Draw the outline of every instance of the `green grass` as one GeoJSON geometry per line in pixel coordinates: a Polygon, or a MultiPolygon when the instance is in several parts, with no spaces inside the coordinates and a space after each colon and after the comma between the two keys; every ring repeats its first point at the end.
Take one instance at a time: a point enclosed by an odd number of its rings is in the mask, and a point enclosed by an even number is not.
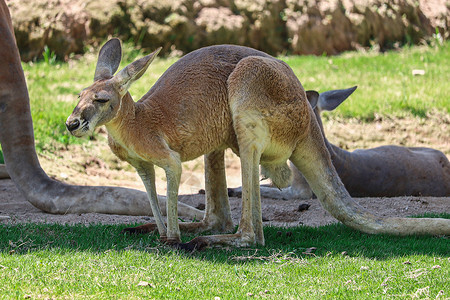
{"type": "MultiPolygon", "coordinates": [[[[387,115],[395,117],[417,116],[425,117],[430,110],[435,109],[450,113],[449,85],[450,77],[450,41],[439,47],[421,47],[405,48],[397,52],[389,52],[381,54],[352,52],[333,57],[293,56],[283,58],[293,69],[306,89],[314,89],[320,91],[342,88],[358,85],[358,90],[330,116],[334,117],[355,118],[370,122],[377,115],[387,115]],[[422,69],[426,72],[424,76],[412,76],[412,69],[422,69]]],[[[96,60],[96,54],[91,53],[78,60],[71,60],[67,63],[56,62],[52,60],[23,64],[30,93],[32,114],[38,152],[54,151],[71,143],[81,143],[86,140],[70,137],[63,124],[77,102],[77,94],[92,83],[96,60]]],[[[136,100],[146,93],[159,77],[176,59],[157,59],[142,78],[133,85],[130,91],[136,100]]],[[[125,44],[124,57],[121,67],[144,55],[143,51],[134,50],[131,45],[125,44]]]]}
{"type": "Polygon", "coordinates": [[[449,244],[447,237],[400,237],[381,235],[376,236],[359,233],[342,225],[333,225],[316,228],[304,227],[285,229],[271,227],[265,228],[266,246],[248,249],[209,249],[201,252],[189,253],[175,251],[158,243],[155,236],[149,235],[125,236],[119,233],[126,225],[51,225],[19,224],[21,225],[0,225],[0,298],[48,297],[57,298],[135,299],[139,298],[172,299],[239,299],[251,297],[278,299],[364,299],[399,297],[435,298],[442,290],[447,298],[450,292],[448,279],[450,275],[449,244]],[[310,246],[318,248],[311,254],[304,254],[310,246]],[[150,284],[146,286],[138,285],[141,281],[150,284]]]}
{"type": "Polygon", "coordinates": [[[306,89],[317,89],[321,91],[350,87],[354,85],[358,85],[358,90],[332,114],[336,116],[347,118],[356,118],[366,121],[372,121],[376,115],[398,117],[416,116],[425,118],[431,109],[436,109],[450,114],[450,100],[448,96],[450,92],[450,42],[446,42],[443,46],[438,48],[422,47],[405,48],[398,52],[388,52],[380,54],[364,54],[352,52],[334,57],[289,57],[285,60],[293,69],[306,89]],[[425,70],[425,76],[413,76],[411,72],[415,69],[425,70]]]}

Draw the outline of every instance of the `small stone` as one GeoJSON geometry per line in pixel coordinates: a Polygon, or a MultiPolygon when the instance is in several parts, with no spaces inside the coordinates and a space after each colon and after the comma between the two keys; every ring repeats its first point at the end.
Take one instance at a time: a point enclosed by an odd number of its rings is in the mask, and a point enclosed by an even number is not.
{"type": "Polygon", "coordinates": [[[305,251],[305,253],[311,253],[315,251],[316,250],[318,249],[315,247],[309,247],[311,248],[306,248],[305,251]]]}
{"type": "Polygon", "coordinates": [[[297,210],[298,211],[300,212],[308,210],[310,206],[310,204],[305,203],[301,203],[303,204],[300,204],[297,210]]]}
{"type": "Polygon", "coordinates": [[[195,207],[200,210],[205,210],[206,207],[204,203],[200,203],[195,207]]]}
{"type": "Polygon", "coordinates": [[[412,75],[415,76],[421,75],[420,76],[426,75],[425,74],[425,70],[419,69],[413,69],[412,71],[412,75]]]}
{"type": "Polygon", "coordinates": [[[430,268],[432,269],[439,269],[442,267],[440,265],[436,265],[432,267],[430,268]]]}
{"type": "Polygon", "coordinates": [[[148,286],[154,288],[152,287],[156,287],[154,285],[146,281],[140,281],[138,284],[138,286],[148,286]]]}

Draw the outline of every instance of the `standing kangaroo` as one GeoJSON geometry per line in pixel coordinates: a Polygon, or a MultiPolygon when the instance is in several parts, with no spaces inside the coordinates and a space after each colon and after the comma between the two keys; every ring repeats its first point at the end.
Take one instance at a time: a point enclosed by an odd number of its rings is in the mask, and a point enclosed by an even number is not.
{"type": "Polygon", "coordinates": [[[205,231],[228,232],[232,230],[232,225],[225,178],[224,150],[230,148],[240,156],[243,182],[242,213],[238,231],[234,234],[203,236],[196,238],[183,247],[199,247],[216,245],[248,246],[256,243],[264,245],[259,188],[259,163],[275,185],[283,187],[290,183],[290,170],[286,162],[289,158],[306,178],[325,209],[348,226],[370,233],[419,234],[450,234],[450,219],[418,219],[382,218],[374,216],[353,201],[340,180],[330,160],[320,129],[302,86],[288,65],[262,52],[249,48],[231,45],[212,46],[197,50],[186,55],[171,66],[139,101],[135,103],[128,92],[129,86],[143,75],[159,50],[132,63],[114,75],[122,58],[120,40],[112,39],[105,44],[100,51],[93,84],[80,93],[80,100],[65,125],[74,136],[83,136],[92,132],[96,126],[105,125],[109,136],[109,146],[117,156],[133,165],[144,182],[161,239],[177,245],[180,241],[180,229],[193,232],[205,231]],[[205,169],[206,211],[203,221],[199,223],[177,224],[177,198],[181,172],[181,162],[193,159],[205,154],[205,169]],[[167,177],[167,229],[161,215],[156,196],[154,164],[164,169],[167,177]]]}
{"type": "MultiPolygon", "coordinates": [[[[435,149],[420,147],[404,147],[391,145],[378,147],[370,149],[358,149],[351,152],[342,149],[328,141],[325,135],[320,115],[323,110],[330,111],[335,109],[352,94],[356,87],[347,89],[327,91],[319,94],[315,91],[306,91],[307,97],[313,109],[333,164],[345,187],[352,197],[384,197],[407,196],[426,196],[445,197],[450,196],[450,163],[444,153],[435,149]]],[[[291,169],[293,173],[293,180],[290,186],[282,190],[267,186],[261,186],[261,195],[268,198],[285,199],[310,199],[313,193],[301,172],[291,163],[291,169]]],[[[229,196],[241,196],[241,188],[230,189],[229,196]]]]}

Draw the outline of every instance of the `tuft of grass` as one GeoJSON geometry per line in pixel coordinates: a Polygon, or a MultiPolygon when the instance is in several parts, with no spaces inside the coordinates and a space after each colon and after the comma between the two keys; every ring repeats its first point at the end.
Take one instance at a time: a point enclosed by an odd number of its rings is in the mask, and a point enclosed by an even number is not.
{"type": "Polygon", "coordinates": [[[118,298],[211,299],[217,297],[224,299],[238,299],[252,297],[279,299],[321,299],[325,298],[362,299],[425,296],[433,299],[440,293],[447,297],[450,266],[448,258],[448,239],[441,237],[403,237],[362,234],[339,224],[316,228],[300,227],[287,229],[272,227],[265,228],[266,246],[243,249],[223,248],[190,253],[180,252],[160,244],[154,235],[123,235],[119,233],[126,225],[95,225],[18,224],[14,225],[0,225],[0,293],[7,298],[64,298],[79,298],[90,297],[103,299],[118,298]]]}
{"type": "Polygon", "coordinates": [[[44,61],[47,65],[54,65],[56,62],[56,58],[57,58],[55,53],[54,52],[53,50],[52,52],[46,44],[44,47],[43,57],[44,61]]]}

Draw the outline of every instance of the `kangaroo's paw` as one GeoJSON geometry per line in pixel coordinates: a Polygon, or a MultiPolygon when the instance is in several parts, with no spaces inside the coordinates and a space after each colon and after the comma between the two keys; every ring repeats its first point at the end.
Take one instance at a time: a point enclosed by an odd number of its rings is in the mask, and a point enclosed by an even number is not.
{"type": "Polygon", "coordinates": [[[167,245],[175,247],[181,243],[181,241],[179,237],[169,238],[166,236],[160,236],[159,241],[167,245]]]}
{"type": "Polygon", "coordinates": [[[226,246],[237,247],[247,247],[252,246],[258,243],[264,245],[264,241],[257,242],[254,235],[248,236],[238,233],[234,234],[215,235],[205,236],[200,236],[195,238],[187,243],[181,243],[175,246],[179,249],[192,252],[196,250],[199,251],[205,249],[205,248],[226,246]]]}

